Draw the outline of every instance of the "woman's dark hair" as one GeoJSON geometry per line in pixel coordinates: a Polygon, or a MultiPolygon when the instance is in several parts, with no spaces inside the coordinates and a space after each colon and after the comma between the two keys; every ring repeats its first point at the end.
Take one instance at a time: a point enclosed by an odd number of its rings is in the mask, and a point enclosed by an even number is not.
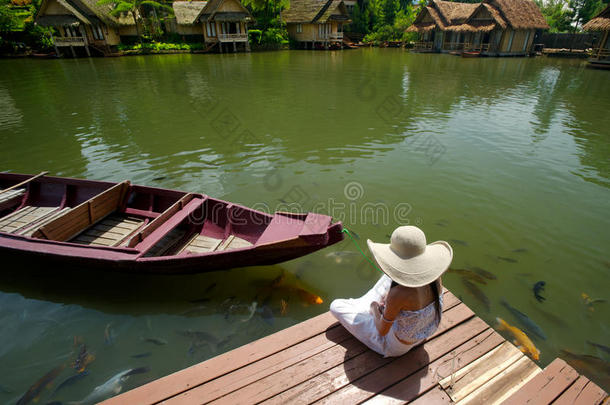
{"type": "MultiPolygon", "coordinates": [[[[440,320],[441,318],[440,296],[440,292],[438,288],[437,280],[436,280],[429,284],[431,288],[435,298],[435,305],[438,319],[440,320]]],[[[392,281],[391,286],[390,288],[394,287],[400,284],[396,283],[398,282],[392,281]]]]}

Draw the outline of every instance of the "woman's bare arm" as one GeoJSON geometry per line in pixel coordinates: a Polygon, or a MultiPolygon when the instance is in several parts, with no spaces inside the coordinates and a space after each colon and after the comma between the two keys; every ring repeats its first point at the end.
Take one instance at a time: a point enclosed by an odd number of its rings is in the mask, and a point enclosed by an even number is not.
{"type": "Polygon", "coordinates": [[[404,296],[400,288],[392,288],[388,294],[385,305],[383,308],[376,302],[371,303],[371,312],[374,318],[377,330],[381,336],[385,336],[389,331],[395,319],[401,310],[405,303],[404,296]]]}

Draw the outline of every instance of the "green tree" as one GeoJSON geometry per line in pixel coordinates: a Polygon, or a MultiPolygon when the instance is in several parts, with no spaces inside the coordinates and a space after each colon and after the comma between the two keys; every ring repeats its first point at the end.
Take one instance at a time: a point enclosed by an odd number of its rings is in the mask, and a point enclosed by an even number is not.
{"type": "Polygon", "coordinates": [[[604,3],[600,0],[569,0],[569,5],[572,10],[573,14],[573,18],[574,28],[576,29],[580,28],[587,22],[603,9],[604,3]]]}
{"type": "Polygon", "coordinates": [[[368,13],[365,11],[363,12],[359,3],[356,3],[353,10],[351,19],[352,17],[351,29],[355,32],[363,34],[367,34],[370,32],[369,25],[368,13]]]}
{"type": "Polygon", "coordinates": [[[572,11],[569,9],[568,0],[535,0],[536,4],[537,4],[550,27],[550,32],[569,32],[572,28],[572,24],[571,26],[573,16],[572,11]]]}
{"type": "Polygon", "coordinates": [[[138,17],[144,15],[144,7],[150,7],[156,10],[164,11],[168,15],[173,15],[173,11],[172,7],[163,3],[152,0],[101,0],[96,4],[101,5],[105,5],[109,4],[113,6],[111,13],[114,16],[118,16],[124,14],[128,14],[132,16],[135,26],[138,38],[143,50],[144,48],[143,38],[138,23],[138,17]]]}
{"type": "Polygon", "coordinates": [[[396,17],[396,15],[400,8],[400,4],[399,0],[381,0],[381,6],[383,13],[382,22],[383,20],[384,25],[393,25],[396,17]]]}
{"type": "Polygon", "coordinates": [[[14,29],[19,26],[19,21],[11,9],[9,1],[5,0],[0,0],[0,34],[12,31],[14,29]]]}

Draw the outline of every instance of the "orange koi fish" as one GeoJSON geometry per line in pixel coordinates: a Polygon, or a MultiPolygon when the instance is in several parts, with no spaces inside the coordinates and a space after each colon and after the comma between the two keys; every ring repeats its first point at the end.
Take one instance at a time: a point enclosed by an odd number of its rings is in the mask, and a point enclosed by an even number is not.
{"type": "Polygon", "coordinates": [[[496,319],[498,323],[498,330],[505,330],[511,333],[514,337],[513,342],[523,353],[528,354],[535,360],[539,360],[540,351],[538,350],[528,336],[522,331],[516,327],[509,324],[501,318],[497,317],[496,319]]]}

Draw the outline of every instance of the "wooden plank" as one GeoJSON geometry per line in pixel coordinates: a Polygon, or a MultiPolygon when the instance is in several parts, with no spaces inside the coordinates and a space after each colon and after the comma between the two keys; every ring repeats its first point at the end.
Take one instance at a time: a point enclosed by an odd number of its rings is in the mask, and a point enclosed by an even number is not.
{"type": "Polygon", "coordinates": [[[472,392],[461,401],[457,403],[463,405],[473,405],[477,404],[484,405],[499,404],[509,397],[521,387],[534,377],[541,372],[541,369],[529,358],[522,354],[521,358],[495,376],[472,392]]]}
{"type": "MultiPolygon", "coordinates": [[[[256,403],[277,394],[294,385],[308,380],[330,368],[340,365],[367,351],[367,347],[355,338],[351,337],[338,345],[334,345],[330,348],[316,355],[301,361],[289,367],[246,386],[209,403],[214,404],[247,404],[256,403]]],[[[174,405],[178,403],[183,404],[190,404],[201,403],[197,395],[199,390],[192,390],[183,394],[190,394],[190,398],[179,402],[165,401],[165,403],[174,405]]]]}
{"type": "Polygon", "coordinates": [[[516,404],[548,404],[560,396],[579,376],[577,372],[564,361],[560,359],[556,359],[550,364],[544,370],[533,378],[518,391],[509,397],[503,404],[509,405],[516,404]]]}
{"type": "MultiPolygon", "coordinates": [[[[269,396],[267,403],[282,403],[305,399],[310,402],[317,400],[347,385],[353,380],[370,373],[382,366],[396,360],[396,358],[385,358],[371,350],[366,350],[364,354],[339,363],[332,368],[326,371],[318,369],[318,375],[307,381],[300,382],[299,370],[296,370],[297,377],[289,380],[280,382],[280,388],[284,388],[283,384],[288,386],[283,392],[279,391],[277,396],[273,397],[269,396]]],[[[462,303],[461,306],[455,307],[447,311],[444,315],[444,321],[436,332],[426,343],[429,347],[429,342],[435,340],[435,338],[454,326],[472,317],[472,312],[462,303]]],[[[416,366],[418,353],[423,350],[421,345],[400,358],[408,358],[409,367],[416,366]]],[[[269,378],[283,380],[274,375],[269,378]]],[[[254,398],[258,401],[261,398],[254,398]]]]}
{"type": "Polygon", "coordinates": [[[27,184],[34,180],[44,176],[50,172],[47,171],[43,171],[38,174],[27,179],[21,182],[2,190],[0,190],[0,194],[2,194],[27,184]]]}
{"type": "MultiPolygon", "coordinates": [[[[248,365],[197,387],[178,396],[165,401],[166,404],[188,403],[194,400],[200,403],[211,401],[270,375],[300,362],[335,346],[353,337],[346,329],[337,325],[329,329],[324,333],[319,334],[277,353],[248,365]]],[[[366,350],[362,346],[362,351],[366,350]]]]}
{"type": "MultiPolygon", "coordinates": [[[[418,374],[421,370],[425,370],[430,363],[489,328],[480,318],[473,317],[462,324],[437,337],[414,349],[405,355],[382,367],[359,378],[349,378],[349,384],[325,397],[318,402],[323,404],[342,403],[359,403],[372,397],[377,393],[381,392],[404,379],[408,379],[412,375],[418,374]]],[[[466,310],[470,311],[463,303],[453,309],[459,309],[463,306],[466,310]]]]}
{"type": "Polygon", "coordinates": [[[15,232],[17,235],[30,236],[35,232],[41,227],[47,224],[57,218],[69,212],[72,208],[66,207],[49,215],[38,221],[35,223],[22,228],[15,232]]]}
{"type": "MultiPolygon", "coordinates": [[[[445,354],[427,365],[413,374],[394,385],[382,391],[365,403],[368,404],[381,404],[385,398],[397,398],[403,401],[413,401],[438,385],[438,381],[451,374],[458,367],[463,364],[468,364],[496,347],[505,341],[503,337],[488,327],[481,333],[445,354]]],[[[474,318],[471,322],[483,322],[478,318],[474,318]]]]}
{"type": "Polygon", "coordinates": [[[446,390],[453,401],[459,401],[488,381],[525,355],[509,342],[505,342],[497,348],[459,370],[455,373],[449,376],[440,382],[441,387],[446,390]]]}
{"type": "MultiPolygon", "coordinates": [[[[451,400],[447,393],[439,386],[436,386],[430,390],[426,392],[415,400],[409,403],[413,405],[446,405],[451,403],[451,400]]],[[[390,404],[394,403],[398,403],[402,404],[406,402],[394,399],[392,401],[384,402],[390,404]]]]}
{"type": "Polygon", "coordinates": [[[198,386],[206,382],[276,353],[310,338],[323,332],[327,329],[339,324],[328,311],[320,315],[281,331],[250,343],[208,360],[139,387],[103,402],[105,404],[123,404],[127,403],[148,404],[156,403],[181,393],[193,387],[198,386]]]}
{"type": "Polygon", "coordinates": [[[0,195],[0,203],[3,203],[17,197],[24,195],[26,191],[25,189],[19,189],[17,190],[12,190],[0,195]]]}
{"type": "Polygon", "coordinates": [[[59,207],[39,207],[27,206],[12,214],[10,218],[5,217],[0,223],[0,231],[17,233],[18,231],[27,227],[41,220],[59,210],[59,207]]]}
{"type": "Polygon", "coordinates": [[[602,403],[609,395],[601,388],[584,376],[581,375],[576,381],[553,402],[553,405],[572,405],[576,404],[597,405],[602,403]]]}

